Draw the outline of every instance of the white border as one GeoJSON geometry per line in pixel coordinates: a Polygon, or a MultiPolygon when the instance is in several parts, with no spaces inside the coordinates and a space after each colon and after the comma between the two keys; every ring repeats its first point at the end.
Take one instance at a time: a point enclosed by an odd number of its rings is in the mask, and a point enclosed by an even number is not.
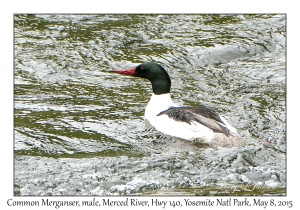
{"type": "MultiPolygon", "coordinates": [[[[280,200],[292,200],[294,205],[292,209],[299,207],[298,197],[299,183],[296,178],[299,173],[299,159],[298,152],[300,140],[298,136],[299,125],[298,121],[300,104],[299,95],[299,80],[300,76],[299,59],[299,22],[300,18],[297,1],[257,0],[245,1],[235,0],[195,1],[187,0],[183,1],[173,0],[161,1],[163,0],[140,1],[119,0],[101,1],[97,0],[89,1],[69,1],[53,0],[49,1],[31,0],[17,0],[13,1],[5,1],[1,3],[1,30],[0,34],[1,50],[1,67],[0,71],[1,87],[1,131],[1,143],[0,150],[1,158],[0,207],[3,209],[13,208],[7,206],[6,203],[9,198],[13,198],[13,128],[13,14],[16,13],[287,13],[287,120],[287,150],[288,148],[287,162],[287,197],[274,198],[280,200]]],[[[34,200],[34,197],[22,197],[17,200],[34,200]]],[[[71,199],[71,197],[59,198],[61,200],[66,200],[71,199]]],[[[174,200],[176,197],[167,197],[166,200],[174,200]]],[[[32,209],[32,207],[24,207],[21,209],[32,209]]],[[[86,199],[82,197],[76,199],[81,200],[86,199]]],[[[65,207],[60,207],[64,209],[72,209],[65,207]]],[[[206,209],[203,206],[197,208],[206,209]]],[[[169,207],[166,209],[173,209],[173,207],[169,207]]],[[[178,199],[184,199],[179,196],[178,199]]],[[[234,209],[239,207],[230,207],[234,209]]],[[[145,197],[146,200],[151,198],[145,197]]]]}

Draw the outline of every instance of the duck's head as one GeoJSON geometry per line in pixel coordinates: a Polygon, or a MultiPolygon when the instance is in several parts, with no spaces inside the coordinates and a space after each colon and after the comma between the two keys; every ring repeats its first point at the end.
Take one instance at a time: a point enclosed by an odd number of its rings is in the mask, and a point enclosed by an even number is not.
{"type": "Polygon", "coordinates": [[[156,63],[151,62],[147,62],[139,65],[133,68],[124,70],[116,70],[112,71],[112,72],[120,74],[129,75],[137,77],[139,77],[147,79],[151,82],[153,91],[156,95],[168,93],[170,92],[171,82],[169,75],[163,67],[156,63]]]}

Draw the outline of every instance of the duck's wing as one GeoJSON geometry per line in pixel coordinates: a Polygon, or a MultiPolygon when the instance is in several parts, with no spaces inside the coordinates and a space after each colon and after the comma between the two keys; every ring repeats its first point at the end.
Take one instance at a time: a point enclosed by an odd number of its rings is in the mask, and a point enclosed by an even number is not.
{"type": "Polygon", "coordinates": [[[157,116],[163,115],[167,115],[170,118],[176,121],[183,122],[190,124],[194,122],[200,123],[201,124],[213,130],[214,132],[223,133],[227,136],[229,135],[229,129],[221,119],[219,115],[218,115],[210,109],[205,107],[172,107],[168,109],[159,113],[157,116]]]}

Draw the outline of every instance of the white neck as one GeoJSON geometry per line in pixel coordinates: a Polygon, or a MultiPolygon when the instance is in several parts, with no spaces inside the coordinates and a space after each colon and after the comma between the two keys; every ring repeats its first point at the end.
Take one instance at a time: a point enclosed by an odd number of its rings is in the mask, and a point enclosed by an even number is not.
{"type": "Polygon", "coordinates": [[[161,112],[171,107],[172,106],[176,106],[173,102],[169,93],[165,94],[156,95],[153,93],[151,98],[150,101],[149,101],[145,111],[145,119],[150,120],[151,118],[156,116],[161,112]]]}

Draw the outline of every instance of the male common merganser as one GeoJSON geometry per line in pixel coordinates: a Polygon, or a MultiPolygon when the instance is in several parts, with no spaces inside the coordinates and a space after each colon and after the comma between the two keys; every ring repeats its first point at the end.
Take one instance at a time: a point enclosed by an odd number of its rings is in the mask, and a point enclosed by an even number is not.
{"type": "Polygon", "coordinates": [[[165,69],[158,64],[152,62],[148,62],[139,65],[131,69],[123,70],[115,70],[111,72],[149,79],[152,85],[153,93],[145,111],[145,119],[159,131],[165,134],[187,140],[189,141],[209,144],[214,148],[240,146],[246,144],[239,136],[236,129],[229,124],[223,117],[217,114],[210,109],[205,107],[193,107],[187,106],[181,107],[174,104],[170,96],[171,81],[169,76],[165,69]]]}

